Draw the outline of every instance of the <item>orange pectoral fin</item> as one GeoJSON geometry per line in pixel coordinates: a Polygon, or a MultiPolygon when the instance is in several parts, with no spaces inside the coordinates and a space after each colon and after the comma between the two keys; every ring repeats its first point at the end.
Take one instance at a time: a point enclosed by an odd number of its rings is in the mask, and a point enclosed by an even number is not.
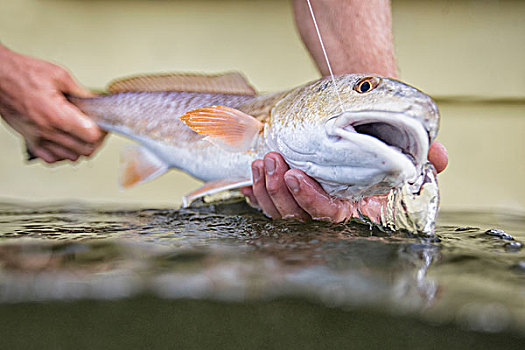
{"type": "Polygon", "coordinates": [[[263,128],[264,124],[253,117],[245,113],[233,108],[222,106],[212,106],[208,107],[202,107],[191,111],[180,117],[183,122],[194,131],[200,134],[208,136],[208,140],[227,150],[235,152],[248,151],[253,144],[256,137],[263,128]]]}

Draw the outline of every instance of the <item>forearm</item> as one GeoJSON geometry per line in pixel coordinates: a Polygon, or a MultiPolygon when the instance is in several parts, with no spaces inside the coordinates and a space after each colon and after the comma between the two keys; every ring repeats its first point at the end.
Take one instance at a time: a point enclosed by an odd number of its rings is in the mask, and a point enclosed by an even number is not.
{"type": "MultiPolygon", "coordinates": [[[[371,73],[391,77],[397,77],[397,72],[394,55],[391,8],[389,0],[311,0],[312,5],[334,74],[353,73],[371,73]]],[[[311,18],[306,0],[292,0],[296,23],[302,39],[323,76],[329,73],[317,35],[311,18]]]]}

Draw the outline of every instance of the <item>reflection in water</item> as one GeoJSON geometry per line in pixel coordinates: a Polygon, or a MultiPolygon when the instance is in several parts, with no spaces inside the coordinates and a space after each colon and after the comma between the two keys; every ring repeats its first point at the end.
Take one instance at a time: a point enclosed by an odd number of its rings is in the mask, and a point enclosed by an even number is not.
{"type": "Polygon", "coordinates": [[[444,214],[436,237],[429,239],[386,233],[360,225],[346,224],[271,222],[241,202],[176,210],[147,209],[135,210],[96,209],[78,206],[61,206],[41,208],[0,204],[0,301],[7,302],[60,299],[101,298],[119,298],[143,294],[152,294],[167,298],[201,298],[236,301],[265,300],[282,297],[302,297],[334,307],[371,307],[398,313],[410,313],[439,322],[455,321],[477,330],[494,331],[513,329],[525,330],[525,290],[523,284],[524,270],[519,268],[525,259],[519,243],[524,239],[523,216],[505,216],[501,225],[497,218],[465,213],[444,214]],[[509,232],[490,233],[485,232],[494,228],[505,228],[509,232]],[[465,227],[464,222],[480,227],[465,227]],[[509,242],[517,243],[510,250],[509,242]]]}

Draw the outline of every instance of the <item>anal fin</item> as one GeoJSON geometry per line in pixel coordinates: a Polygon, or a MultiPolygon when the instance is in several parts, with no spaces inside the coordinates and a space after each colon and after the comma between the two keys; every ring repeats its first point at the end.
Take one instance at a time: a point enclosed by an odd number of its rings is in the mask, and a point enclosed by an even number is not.
{"type": "Polygon", "coordinates": [[[119,182],[122,187],[127,188],[132,187],[140,183],[146,182],[159,176],[165,172],[168,168],[168,166],[152,153],[145,148],[135,145],[131,145],[124,148],[121,153],[121,165],[119,182]]]}
{"type": "Polygon", "coordinates": [[[182,207],[184,208],[188,207],[191,203],[197,199],[205,196],[214,194],[220,192],[233,189],[252,185],[252,179],[243,178],[245,179],[223,179],[211,181],[206,183],[201,187],[194,191],[182,197],[182,207]]]}

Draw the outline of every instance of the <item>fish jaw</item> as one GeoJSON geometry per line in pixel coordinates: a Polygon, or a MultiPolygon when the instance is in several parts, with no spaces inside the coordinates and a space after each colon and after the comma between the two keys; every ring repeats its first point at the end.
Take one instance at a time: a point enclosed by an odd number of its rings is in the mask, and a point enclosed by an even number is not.
{"type": "Polygon", "coordinates": [[[401,186],[405,183],[414,183],[418,178],[426,161],[429,145],[429,136],[424,127],[419,121],[401,112],[374,110],[363,110],[345,112],[338,116],[329,119],[325,125],[325,129],[328,141],[333,149],[334,159],[342,165],[341,174],[338,174],[339,181],[326,181],[328,192],[338,196],[351,197],[359,197],[386,193],[392,189],[401,186]]]}
{"type": "MultiPolygon", "coordinates": [[[[345,112],[328,120],[324,126],[329,139],[336,144],[342,141],[356,144],[373,154],[383,153],[387,155],[385,162],[392,158],[391,164],[383,164],[390,166],[393,172],[397,172],[396,165],[405,164],[405,159],[399,157],[399,153],[409,159],[419,175],[422,166],[426,162],[429,146],[429,136],[423,125],[417,120],[400,112],[373,110],[363,110],[359,111],[345,112]]],[[[406,178],[410,181],[414,179],[406,178]]]]}
{"type": "Polygon", "coordinates": [[[343,113],[327,120],[323,127],[319,125],[304,129],[299,133],[297,129],[273,143],[291,166],[302,170],[317,180],[330,195],[351,199],[356,199],[366,196],[388,193],[391,189],[400,187],[405,183],[412,183],[417,180],[426,161],[429,145],[429,135],[422,123],[412,117],[401,112],[374,110],[362,110],[343,113]],[[301,134],[306,142],[299,141],[301,134]],[[317,139],[321,142],[311,142],[317,139]]]}

